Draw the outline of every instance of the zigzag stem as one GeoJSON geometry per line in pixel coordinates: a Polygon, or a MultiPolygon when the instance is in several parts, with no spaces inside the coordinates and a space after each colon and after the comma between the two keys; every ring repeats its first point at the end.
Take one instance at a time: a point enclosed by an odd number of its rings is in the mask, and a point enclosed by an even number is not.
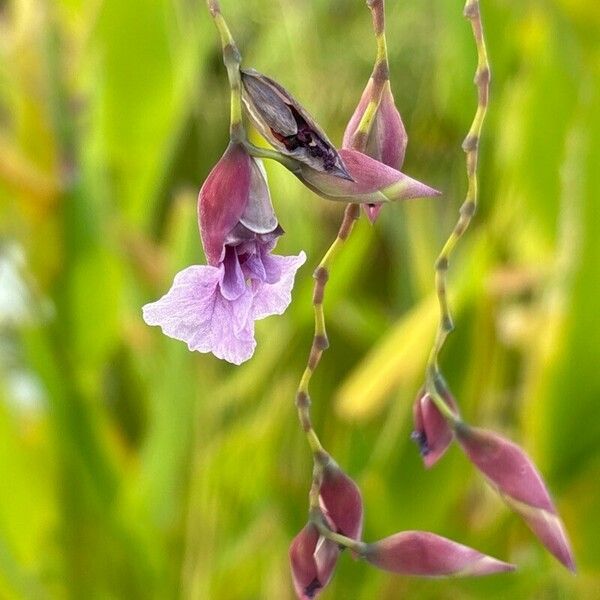
{"type": "MultiPolygon", "coordinates": [[[[310,412],[309,384],[325,350],[329,346],[323,303],[325,290],[329,277],[331,264],[352,232],[355,221],[360,217],[360,206],[356,204],[348,204],[345,209],[343,219],[336,237],[313,274],[315,281],[313,293],[313,302],[315,321],[315,328],[313,340],[307,363],[299,385],[296,397],[296,404],[301,425],[306,435],[313,454],[313,477],[309,498],[311,518],[322,535],[356,552],[361,553],[361,543],[331,531],[322,514],[319,504],[319,496],[323,473],[323,466],[328,456],[313,427],[310,412]]],[[[367,5],[371,11],[377,43],[377,56],[371,77],[373,81],[372,96],[352,140],[352,148],[364,152],[370,131],[379,106],[385,85],[389,85],[389,73],[385,29],[384,0],[367,0],[367,5]]]]}
{"type": "Polygon", "coordinates": [[[426,370],[426,388],[441,413],[453,424],[458,423],[458,418],[448,407],[442,397],[445,390],[445,384],[438,365],[438,358],[447,336],[455,329],[447,297],[447,273],[451,256],[459,240],[468,228],[477,208],[478,198],[478,179],[477,170],[479,154],[479,143],[483,124],[487,110],[489,95],[490,72],[480,11],[479,0],[467,0],[464,9],[464,16],[470,20],[477,49],[478,61],[474,82],[478,91],[478,105],[472,124],[462,146],[466,156],[466,164],[468,187],[465,200],[460,209],[460,216],[451,234],[445,244],[435,264],[435,281],[440,313],[440,319],[433,347],[430,354],[426,370]]]}

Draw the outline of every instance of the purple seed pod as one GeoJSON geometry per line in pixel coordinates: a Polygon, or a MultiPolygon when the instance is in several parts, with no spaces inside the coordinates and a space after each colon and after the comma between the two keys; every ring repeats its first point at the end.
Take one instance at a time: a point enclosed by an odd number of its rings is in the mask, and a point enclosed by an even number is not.
{"type": "Polygon", "coordinates": [[[253,124],[268,142],[281,153],[309,166],[319,172],[325,172],[335,177],[350,178],[345,166],[336,149],[321,128],[301,105],[277,82],[253,69],[245,69],[241,71],[242,85],[242,98],[248,114],[253,124]]]}
{"type": "Polygon", "coordinates": [[[366,204],[378,204],[407,199],[440,196],[439,192],[420,182],[366,155],[351,149],[341,149],[339,152],[353,181],[333,176],[327,173],[317,171],[305,165],[301,165],[299,171],[295,173],[302,182],[320,196],[330,200],[366,204]]]}
{"type": "Polygon", "coordinates": [[[367,561],[380,569],[400,574],[430,577],[451,576],[478,576],[514,570],[514,566],[481,553],[471,548],[432,533],[419,531],[405,531],[393,535],[367,546],[364,557],[367,561]]]}
{"type": "MultiPolygon", "coordinates": [[[[445,453],[453,438],[453,431],[446,419],[439,411],[428,393],[421,392],[413,405],[413,416],[414,430],[411,437],[419,444],[421,455],[426,468],[431,468],[445,453]]],[[[447,394],[444,399],[447,405],[451,408],[455,415],[458,415],[458,408],[451,395],[447,394]]]]}
{"type": "Polygon", "coordinates": [[[299,600],[308,600],[317,598],[321,591],[329,582],[333,574],[340,551],[337,544],[321,536],[314,524],[308,523],[293,540],[289,549],[289,555],[292,577],[295,591],[299,600]]]}
{"type": "Polygon", "coordinates": [[[331,457],[323,470],[323,477],[320,489],[320,500],[334,531],[355,540],[360,540],[362,535],[363,515],[363,505],[361,493],[355,482],[343,472],[331,457]]]}
{"type": "Polygon", "coordinates": [[[541,476],[531,460],[520,447],[496,433],[483,429],[470,427],[463,424],[456,429],[457,440],[473,464],[478,468],[514,511],[519,514],[534,533],[552,554],[571,571],[575,571],[574,557],[562,522],[541,476]]]}
{"type": "Polygon", "coordinates": [[[283,234],[273,210],[264,170],[261,162],[249,156],[241,145],[232,143],[209,175],[199,193],[198,210],[200,232],[208,264],[191,266],[178,273],[170,290],[160,300],[143,306],[143,317],[147,324],[160,326],[166,335],[186,342],[190,350],[210,353],[237,365],[249,359],[255,350],[254,321],[273,314],[282,314],[291,301],[291,292],[296,272],[306,259],[304,253],[294,256],[280,256],[271,254],[278,237],[283,234]]]}

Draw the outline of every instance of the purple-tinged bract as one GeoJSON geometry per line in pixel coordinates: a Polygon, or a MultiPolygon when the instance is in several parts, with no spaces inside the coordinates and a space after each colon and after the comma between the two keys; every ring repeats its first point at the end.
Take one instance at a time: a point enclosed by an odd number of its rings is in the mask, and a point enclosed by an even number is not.
{"type": "Polygon", "coordinates": [[[359,541],[362,535],[363,515],[363,505],[361,493],[355,482],[343,472],[333,460],[329,459],[323,470],[323,477],[320,489],[320,499],[335,532],[359,541]]]}
{"type": "Polygon", "coordinates": [[[338,151],[353,181],[340,178],[327,173],[317,171],[305,165],[301,165],[300,170],[295,173],[304,184],[320,196],[330,200],[346,202],[378,204],[407,199],[440,196],[439,192],[420,182],[366,155],[352,149],[342,149],[338,151]]]}
{"type": "Polygon", "coordinates": [[[404,531],[368,545],[364,555],[367,561],[381,569],[399,574],[431,577],[450,576],[483,575],[514,570],[514,566],[481,553],[471,548],[429,532],[415,531],[404,531]]]}
{"type": "Polygon", "coordinates": [[[457,429],[457,439],[471,461],[497,490],[513,510],[518,513],[550,552],[571,571],[575,570],[574,559],[564,526],[559,516],[542,478],[532,461],[518,445],[491,431],[463,425],[457,429]]]}
{"type": "MultiPolygon", "coordinates": [[[[414,430],[412,437],[419,445],[424,464],[427,468],[431,468],[445,453],[453,438],[453,431],[446,419],[437,408],[429,393],[420,393],[413,406],[413,414],[414,430]]],[[[458,408],[453,398],[448,394],[444,400],[454,413],[458,416],[458,408]]]]}
{"type": "Polygon", "coordinates": [[[339,554],[339,548],[335,543],[321,536],[314,524],[308,523],[293,540],[289,549],[289,556],[294,588],[299,600],[314,600],[331,579],[339,554]]]}

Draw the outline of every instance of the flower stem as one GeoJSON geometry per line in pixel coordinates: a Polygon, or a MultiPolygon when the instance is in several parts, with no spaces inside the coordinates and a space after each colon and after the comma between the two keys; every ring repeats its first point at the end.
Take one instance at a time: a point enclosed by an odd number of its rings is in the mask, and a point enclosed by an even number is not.
{"type": "Polygon", "coordinates": [[[459,218],[435,263],[435,286],[439,304],[440,318],[435,340],[428,360],[426,372],[426,387],[437,407],[450,422],[456,424],[457,418],[447,406],[440,392],[440,382],[443,382],[438,364],[439,355],[445,343],[447,336],[455,329],[447,297],[447,274],[451,257],[458,242],[469,226],[477,208],[478,200],[478,179],[477,170],[479,154],[479,143],[483,124],[487,110],[489,94],[490,72],[480,12],[479,0],[467,0],[464,9],[464,16],[470,20],[477,49],[478,61],[474,81],[478,91],[478,104],[472,124],[462,146],[466,156],[466,164],[468,187],[466,197],[460,209],[459,218]]]}
{"type": "MultiPolygon", "coordinates": [[[[309,495],[311,510],[318,509],[324,457],[328,456],[313,427],[310,412],[309,384],[322,356],[323,352],[329,345],[326,328],[326,323],[323,305],[325,290],[329,277],[331,264],[352,232],[354,224],[360,215],[360,206],[356,204],[348,204],[345,209],[343,219],[338,231],[336,238],[327,251],[313,274],[315,281],[313,292],[313,302],[315,325],[313,340],[307,363],[296,394],[296,403],[300,423],[305,433],[313,455],[313,481],[309,495]]],[[[384,87],[388,82],[387,50],[385,37],[384,0],[367,0],[367,4],[371,11],[377,42],[377,56],[372,76],[374,83],[372,90],[372,98],[353,138],[352,147],[359,151],[364,151],[384,87]]],[[[348,538],[348,545],[336,540],[342,545],[349,547],[358,543],[348,538]]],[[[339,535],[329,530],[330,535],[339,535]]]]}
{"type": "Polygon", "coordinates": [[[350,538],[339,533],[333,531],[330,527],[322,512],[321,508],[317,505],[316,507],[311,507],[310,514],[310,520],[316,527],[321,535],[326,538],[345,548],[347,548],[355,552],[360,556],[364,556],[368,545],[364,542],[350,538]]]}
{"type": "Polygon", "coordinates": [[[241,56],[234,39],[222,14],[218,0],[207,0],[208,9],[213,18],[221,39],[223,60],[227,71],[231,95],[230,106],[230,137],[232,141],[244,141],[246,137],[242,119],[241,80],[240,72],[241,56]]]}

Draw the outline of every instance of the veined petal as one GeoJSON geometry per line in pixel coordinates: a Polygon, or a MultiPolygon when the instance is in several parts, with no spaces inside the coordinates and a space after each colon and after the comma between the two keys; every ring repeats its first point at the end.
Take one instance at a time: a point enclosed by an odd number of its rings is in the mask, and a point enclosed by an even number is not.
{"type": "Polygon", "coordinates": [[[254,280],[252,284],[254,290],[254,294],[252,306],[252,315],[254,319],[258,320],[274,314],[282,314],[291,302],[291,293],[293,286],[296,272],[306,259],[306,253],[302,252],[296,256],[289,256],[269,255],[268,260],[270,270],[279,269],[280,276],[277,282],[269,283],[254,280]]]}
{"type": "Polygon", "coordinates": [[[170,337],[186,342],[191,351],[212,352],[215,356],[235,364],[239,364],[249,359],[253,354],[256,344],[254,337],[254,322],[251,316],[253,293],[248,287],[236,300],[226,300],[221,291],[221,284],[224,273],[224,267],[200,266],[192,266],[183,270],[176,276],[172,287],[162,298],[143,307],[143,317],[147,324],[160,326],[163,332],[170,337]]]}

